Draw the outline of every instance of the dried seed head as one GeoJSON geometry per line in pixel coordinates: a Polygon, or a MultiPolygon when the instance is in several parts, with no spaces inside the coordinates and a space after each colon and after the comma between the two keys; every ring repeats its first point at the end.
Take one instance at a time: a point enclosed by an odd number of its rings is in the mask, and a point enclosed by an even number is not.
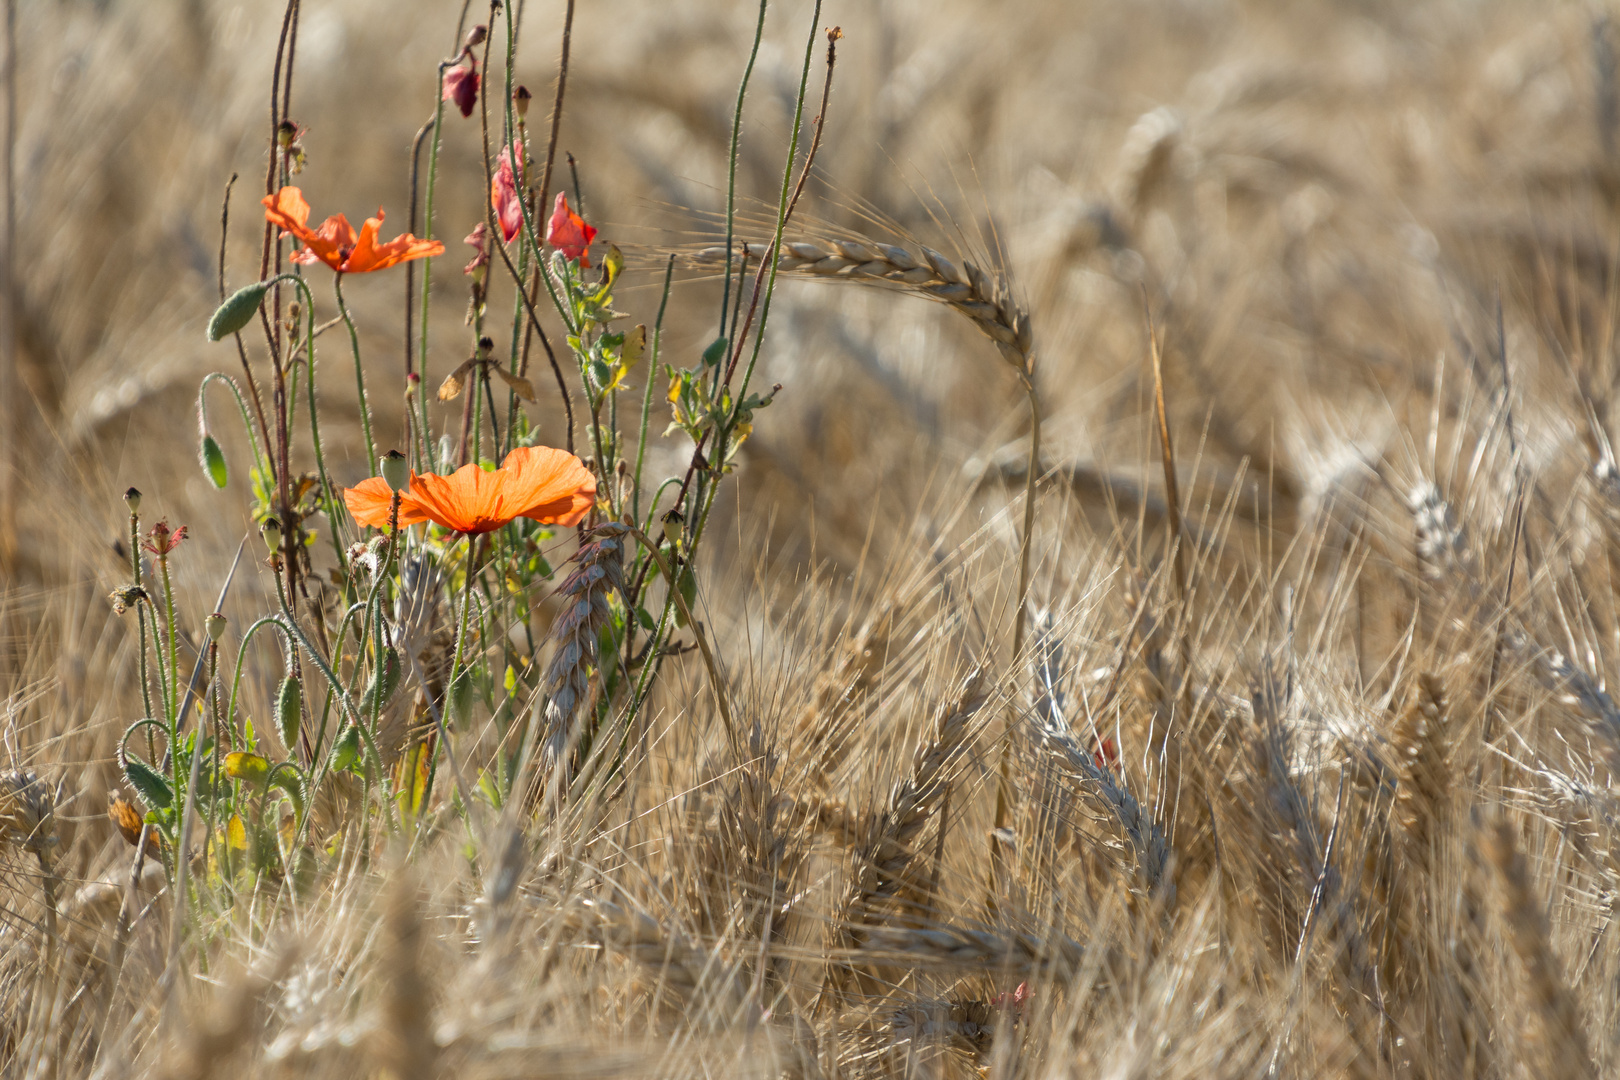
{"type": "Polygon", "coordinates": [[[141,586],[128,586],[111,591],[109,595],[115,614],[121,615],[147,597],[146,591],[141,586]]]}
{"type": "Polygon", "coordinates": [[[15,770],[0,774],[0,842],[14,843],[31,852],[42,854],[57,843],[54,834],[54,792],[30,770],[15,770]]]}

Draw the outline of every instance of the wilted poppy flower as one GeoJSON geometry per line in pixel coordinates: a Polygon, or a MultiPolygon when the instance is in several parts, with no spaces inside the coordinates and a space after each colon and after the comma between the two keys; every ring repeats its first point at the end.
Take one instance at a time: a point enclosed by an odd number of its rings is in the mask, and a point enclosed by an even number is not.
{"type": "MultiPolygon", "coordinates": [[[[489,472],[477,465],[467,465],[448,476],[413,474],[408,490],[401,495],[399,517],[401,526],[429,521],[451,530],[471,535],[493,531],[521,516],[547,524],[576,525],[594,504],[595,479],[576,456],[547,446],[514,449],[499,468],[489,472]]],[[[345,503],[354,519],[361,525],[387,527],[392,493],[382,477],[373,477],[344,492],[345,503]]]]}
{"type": "Polygon", "coordinates": [[[442,100],[453,101],[464,117],[470,117],[477,103],[480,81],[476,60],[469,57],[469,67],[455,66],[444,74],[442,84],[442,100]]]}
{"type": "Polygon", "coordinates": [[[315,231],[306,228],[311,210],[298,187],[288,186],[261,200],[266,209],[266,220],[282,228],[284,236],[293,236],[305,245],[291,256],[292,261],[307,265],[322,262],[342,273],[361,273],[382,270],[407,261],[442,254],[445,246],[438,241],[419,239],[407,233],[385,243],[378,243],[378,234],[384,215],[380,208],[377,217],[367,219],[358,234],[342,214],[329,217],[315,231]]]}
{"type": "Polygon", "coordinates": [[[502,233],[503,241],[508,243],[515,237],[522,227],[523,216],[518,177],[522,170],[522,153],[520,147],[515,143],[501,151],[491,185],[491,205],[495,209],[502,233]]]}
{"type": "Polygon", "coordinates": [[[166,520],[160,520],[149,532],[147,541],[142,545],[145,549],[158,556],[166,556],[179,546],[187,537],[187,526],[182,526],[171,532],[166,520]]]}
{"type": "Polygon", "coordinates": [[[464,239],[464,243],[474,248],[476,253],[473,259],[464,268],[464,274],[474,277],[475,283],[482,284],[490,260],[488,244],[488,230],[485,222],[479,222],[471,233],[464,239]]]}
{"type": "Polygon", "coordinates": [[[582,267],[589,268],[588,247],[598,231],[569,209],[564,192],[559,192],[555,200],[554,209],[548,224],[546,242],[563,253],[567,259],[579,258],[582,267]]]}

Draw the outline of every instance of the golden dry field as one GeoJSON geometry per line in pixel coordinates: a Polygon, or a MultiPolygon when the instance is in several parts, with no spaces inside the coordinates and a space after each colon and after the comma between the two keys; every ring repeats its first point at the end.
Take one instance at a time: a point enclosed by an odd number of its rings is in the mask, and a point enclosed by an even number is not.
{"type": "Polygon", "coordinates": [[[0,299],[0,1075],[31,1078],[214,1077],[1620,1077],[1620,706],[1604,688],[1620,657],[1620,10],[1607,0],[774,0],[5,0],[0,299]]]}

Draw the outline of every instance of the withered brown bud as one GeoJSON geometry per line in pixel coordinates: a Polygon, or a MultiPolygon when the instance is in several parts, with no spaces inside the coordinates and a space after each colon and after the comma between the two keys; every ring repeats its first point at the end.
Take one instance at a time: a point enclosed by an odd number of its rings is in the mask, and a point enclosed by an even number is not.
{"type": "Polygon", "coordinates": [[[469,50],[483,43],[487,36],[487,26],[480,24],[472,28],[467,34],[464,40],[464,48],[469,50]]]}
{"type": "Polygon", "coordinates": [[[298,133],[298,126],[290,120],[283,120],[278,124],[276,138],[278,146],[284,150],[289,149],[297,141],[298,133]]]}
{"type": "Polygon", "coordinates": [[[520,84],[516,89],[513,96],[514,109],[520,119],[525,119],[532,96],[526,87],[520,84]]]}

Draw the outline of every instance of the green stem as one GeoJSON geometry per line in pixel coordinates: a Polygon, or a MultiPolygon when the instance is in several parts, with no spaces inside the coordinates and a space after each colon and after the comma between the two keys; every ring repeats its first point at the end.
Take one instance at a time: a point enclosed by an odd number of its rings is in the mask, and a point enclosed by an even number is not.
{"type": "Polygon", "coordinates": [[[657,373],[663,323],[671,290],[675,256],[672,252],[667,262],[661,301],[654,329],[652,345],[648,362],[641,414],[638,447],[634,472],[632,499],[632,517],[640,521],[640,497],[644,462],[647,443],[653,386],[657,373]]]}
{"type": "MultiPolygon", "coordinates": [[[[728,160],[728,190],[727,197],[725,250],[729,259],[734,237],[737,168],[739,157],[740,129],[746,93],[756,61],[762,38],[764,23],[769,0],[761,0],[752,47],[738,91],[734,113],[728,160]]],[[[726,332],[730,286],[728,273],[723,295],[718,331],[722,336],[726,332]]]]}
{"type": "MultiPolygon", "coordinates": [[[[417,388],[421,430],[417,468],[421,472],[433,471],[429,466],[431,461],[421,449],[431,441],[427,396],[428,380],[427,375],[428,335],[430,320],[429,306],[432,258],[424,258],[421,262],[422,281],[417,373],[420,379],[417,388]]],[[[444,103],[440,89],[446,69],[459,61],[459,56],[456,60],[438,65],[438,78],[435,84],[435,96],[439,99],[436,108],[424,205],[423,238],[431,239],[433,235],[433,221],[437,167],[439,158],[444,112],[444,103]]]]}
{"type": "Polygon", "coordinates": [[[177,633],[175,623],[175,609],[171,577],[166,553],[159,553],[158,558],[158,568],[164,594],[167,653],[166,661],[167,689],[165,696],[166,719],[170,729],[171,745],[177,734],[175,728],[178,712],[178,682],[179,678],[177,633]]]}
{"type": "MultiPolygon", "coordinates": [[[[357,330],[344,301],[341,284],[343,273],[339,271],[334,274],[334,290],[337,307],[349,334],[354,361],[357,386],[358,405],[367,452],[368,475],[378,475],[378,459],[376,453],[357,330]]],[[[311,385],[313,389],[313,369],[311,369],[311,385]]]]}

